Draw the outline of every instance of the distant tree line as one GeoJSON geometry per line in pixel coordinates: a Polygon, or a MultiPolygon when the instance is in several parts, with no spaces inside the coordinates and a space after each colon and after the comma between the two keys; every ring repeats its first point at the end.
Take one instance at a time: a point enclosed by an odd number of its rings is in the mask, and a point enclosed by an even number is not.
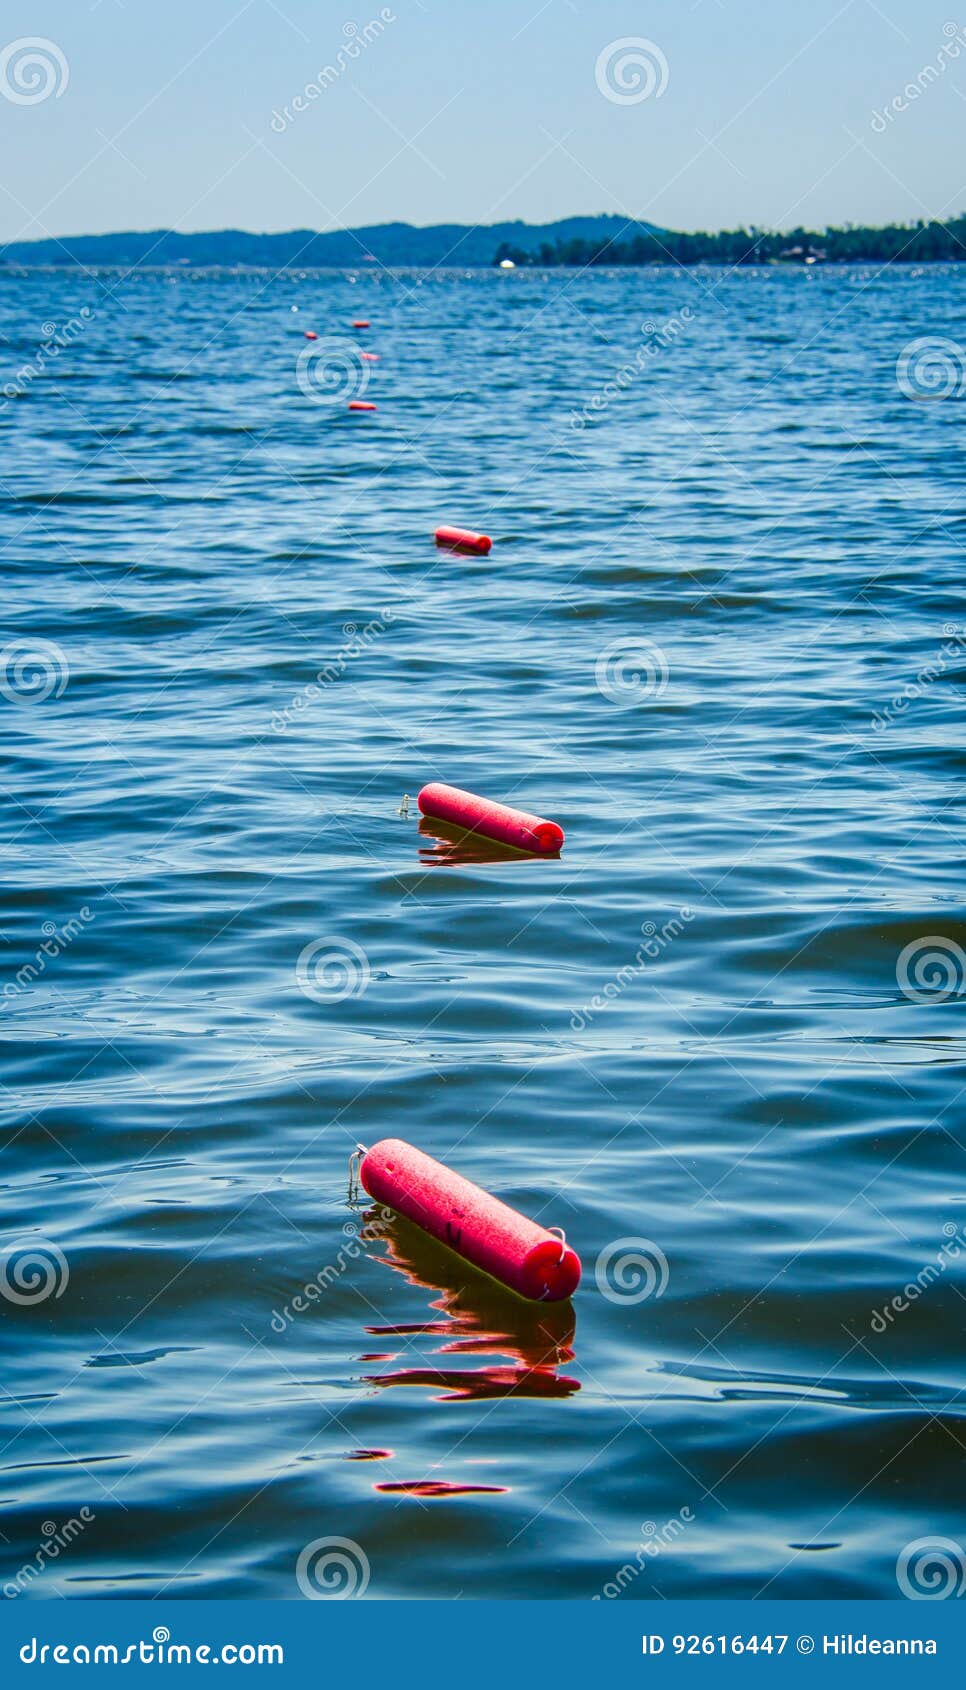
{"type": "Polygon", "coordinates": [[[641,231],[624,240],[605,242],[577,238],[545,244],[529,252],[504,241],[495,253],[494,264],[508,259],[517,265],[559,266],[683,264],[758,265],[779,262],[957,262],[966,258],[966,215],[945,223],[929,221],[873,227],[848,224],[819,232],[800,228],[782,233],[756,228],[714,232],[641,231]]]}

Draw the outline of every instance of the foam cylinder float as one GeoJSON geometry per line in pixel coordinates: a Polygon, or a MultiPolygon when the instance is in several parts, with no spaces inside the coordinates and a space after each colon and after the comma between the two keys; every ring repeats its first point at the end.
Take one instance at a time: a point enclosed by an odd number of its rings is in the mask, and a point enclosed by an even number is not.
{"type": "Polygon", "coordinates": [[[312,331],[304,331],[304,337],[308,340],[317,340],[318,336],[316,332],[312,331]]]}
{"type": "Polygon", "coordinates": [[[377,406],[375,403],[362,401],[350,401],[347,408],[351,411],[373,412],[377,410],[377,406]]]}
{"type": "Polygon", "coordinates": [[[362,361],[372,362],[379,361],[379,355],[369,352],[364,351],[359,355],[362,361]]]}
{"type": "Polygon", "coordinates": [[[370,327],[370,324],[368,320],[355,320],[352,326],[357,329],[366,329],[370,327]]]}
{"type": "Polygon", "coordinates": [[[420,812],[424,815],[485,836],[524,851],[545,855],[558,855],[564,841],[564,833],[558,824],[443,783],[429,783],[419,792],[417,801],[420,812]]]}
{"type": "Polygon", "coordinates": [[[358,1177],[371,1198],[394,1209],[469,1262],[530,1301],[560,1301],[572,1295],[580,1281],[581,1267],[578,1256],[560,1237],[523,1216],[470,1181],[404,1141],[386,1138],[364,1153],[358,1177]]]}
{"type": "Polygon", "coordinates": [[[441,526],[435,530],[436,545],[481,555],[489,553],[492,543],[491,539],[485,535],[449,526],[441,526]]]}

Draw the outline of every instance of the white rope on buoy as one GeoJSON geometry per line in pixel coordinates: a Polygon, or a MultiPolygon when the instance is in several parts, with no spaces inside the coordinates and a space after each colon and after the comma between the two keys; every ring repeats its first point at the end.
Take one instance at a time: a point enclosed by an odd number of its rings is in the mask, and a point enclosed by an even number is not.
{"type": "Polygon", "coordinates": [[[551,1234],[559,1238],[561,1245],[561,1249],[560,1262],[563,1262],[567,1248],[566,1236],[563,1228],[558,1226],[554,1226],[545,1229],[551,1234]]]}

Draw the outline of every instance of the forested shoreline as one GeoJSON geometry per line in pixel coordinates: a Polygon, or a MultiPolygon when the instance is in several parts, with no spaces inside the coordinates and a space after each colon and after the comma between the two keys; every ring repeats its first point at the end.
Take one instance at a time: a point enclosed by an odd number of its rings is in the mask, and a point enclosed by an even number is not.
{"type": "Polygon", "coordinates": [[[498,264],[507,260],[517,265],[566,266],[681,264],[755,265],[782,262],[836,263],[931,262],[958,262],[966,257],[966,215],[945,223],[931,221],[873,227],[848,224],[817,231],[800,228],[782,233],[756,228],[714,232],[637,231],[627,239],[613,238],[603,241],[575,238],[542,244],[532,252],[503,241],[493,259],[498,264]]]}

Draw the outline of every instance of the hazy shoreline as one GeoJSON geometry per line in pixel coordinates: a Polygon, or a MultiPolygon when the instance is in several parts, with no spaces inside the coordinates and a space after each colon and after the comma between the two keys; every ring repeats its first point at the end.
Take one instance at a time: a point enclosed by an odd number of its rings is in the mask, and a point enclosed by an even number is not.
{"type": "Polygon", "coordinates": [[[422,228],[403,223],[321,232],[298,230],[268,234],[228,230],[184,234],[168,230],[65,236],[0,245],[0,272],[9,269],[239,269],[363,271],[367,269],[482,268],[503,264],[519,268],[597,267],[616,268],[709,264],[750,267],[781,263],[958,263],[966,256],[966,216],[943,223],[931,221],[776,231],[757,228],[684,232],[608,215],[566,218],[540,226],[516,221],[485,226],[445,224],[422,228]]]}

